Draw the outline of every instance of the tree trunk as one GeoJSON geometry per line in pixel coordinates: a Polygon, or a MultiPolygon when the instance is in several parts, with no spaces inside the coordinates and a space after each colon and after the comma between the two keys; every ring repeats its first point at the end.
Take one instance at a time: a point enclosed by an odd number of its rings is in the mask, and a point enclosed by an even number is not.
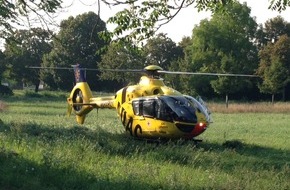
{"type": "Polygon", "coordinates": [[[286,87],[284,87],[282,93],[282,101],[285,102],[285,97],[286,89],[285,91],[286,87]]]}
{"type": "Polygon", "coordinates": [[[226,94],[226,108],[228,108],[228,94],[226,94]]]}
{"type": "Polygon", "coordinates": [[[273,93],[272,95],[272,104],[274,104],[274,99],[275,95],[273,93]]]}
{"type": "Polygon", "coordinates": [[[36,94],[39,90],[40,81],[37,81],[35,85],[35,90],[34,90],[36,94]]]}

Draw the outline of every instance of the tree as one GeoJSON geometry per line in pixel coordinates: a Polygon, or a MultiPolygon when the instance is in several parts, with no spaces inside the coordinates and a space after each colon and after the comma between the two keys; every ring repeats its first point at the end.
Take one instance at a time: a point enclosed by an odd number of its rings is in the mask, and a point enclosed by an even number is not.
{"type": "Polygon", "coordinates": [[[50,52],[51,48],[49,42],[50,38],[50,34],[44,30],[40,28],[33,28],[30,30],[19,30],[15,32],[10,36],[6,40],[5,48],[6,62],[6,66],[8,66],[10,71],[9,76],[10,78],[15,80],[19,83],[23,83],[27,84],[31,83],[35,86],[35,90],[37,93],[40,82],[39,75],[39,71],[34,70],[30,69],[27,69],[27,67],[32,66],[40,66],[41,61],[44,54],[50,52]]]}
{"type": "Polygon", "coordinates": [[[286,35],[290,36],[290,23],[289,23],[282,18],[281,16],[277,16],[277,17],[267,20],[264,25],[260,25],[258,30],[257,33],[257,41],[259,45],[259,47],[262,47],[266,45],[270,42],[272,43],[276,42],[279,38],[281,36],[285,34],[288,34],[286,35]]]}
{"type": "MultiPolygon", "coordinates": [[[[196,7],[199,11],[203,10],[207,10],[212,11],[212,13],[222,12],[224,13],[228,11],[225,7],[229,4],[238,1],[234,0],[209,0],[205,1],[197,0],[183,0],[179,1],[173,0],[162,0],[156,1],[146,0],[142,1],[134,0],[126,0],[122,1],[118,0],[113,0],[109,1],[104,1],[109,5],[115,6],[118,5],[126,5],[127,8],[119,12],[110,18],[107,22],[116,24],[117,26],[114,30],[110,35],[125,38],[131,41],[138,40],[136,41],[141,41],[152,36],[158,29],[172,20],[182,9],[190,7],[196,7]]],[[[269,9],[275,10],[280,12],[284,10],[290,6],[290,0],[271,0],[269,4],[269,9]]]]}
{"type": "Polygon", "coordinates": [[[101,74],[101,78],[107,80],[114,80],[121,83],[122,86],[129,85],[127,84],[133,82],[137,81],[137,77],[139,77],[139,73],[135,76],[133,71],[133,73],[128,71],[126,72],[121,72],[107,71],[105,70],[118,69],[123,70],[138,69],[143,69],[145,65],[144,64],[145,60],[141,53],[141,50],[133,47],[130,43],[116,43],[112,42],[108,47],[108,48],[107,52],[103,55],[102,54],[102,59],[100,63],[98,64],[98,68],[103,71],[101,74]]]}
{"type": "MultiPolygon", "coordinates": [[[[191,59],[189,58],[191,50],[192,39],[189,37],[183,37],[181,41],[178,45],[177,47],[181,49],[182,50],[182,54],[176,59],[172,61],[171,62],[168,70],[173,71],[182,71],[186,72],[191,70],[190,65],[191,59]]],[[[167,82],[175,89],[185,94],[188,94],[193,96],[198,94],[197,90],[194,88],[192,88],[192,83],[196,80],[192,81],[191,78],[186,75],[166,75],[165,77],[167,82]]]]}
{"type": "Polygon", "coordinates": [[[283,89],[287,84],[289,79],[288,74],[289,76],[289,72],[288,71],[280,60],[276,58],[277,59],[272,60],[272,62],[270,66],[265,70],[262,84],[259,86],[261,91],[262,92],[272,94],[272,103],[274,103],[274,97],[277,93],[282,91],[283,89]]]}
{"type": "Polygon", "coordinates": [[[146,64],[149,65],[158,65],[164,69],[167,71],[172,61],[175,61],[184,56],[183,53],[182,48],[178,46],[169,38],[165,35],[165,34],[161,33],[155,37],[151,39],[149,39],[143,49],[144,56],[146,57],[146,64]]]}
{"type": "MultiPolygon", "coordinates": [[[[250,8],[248,8],[246,4],[233,3],[224,7],[227,13],[226,14],[218,12],[213,15],[211,20],[203,20],[198,26],[193,29],[191,52],[191,62],[192,64],[191,69],[194,71],[206,72],[227,73],[253,74],[256,67],[257,59],[257,50],[252,42],[255,36],[256,29],[257,25],[254,19],[250,15],[250,8]]],[[[231,78],[222,76],[224,77],[219,77],[212,81],[210,83],[216,93],[226,95],[226,100],[228,99],[228,95],[249,88],[251,83],[247,78],[231,78]]]]}
{"type": "Polygon", "coordinates": [[[261,92],[265,93],[272,94],[272,102],[274,102],[274,95],[281,92],[285,93],[284,91],[286,86],[290,80],[289,73],[290,75],[290,38],[286,35],[282,35],[279,39],[275,44],[270,43],[266,46],[259,52],[260,60],[259,69],[258,67],[257,73],[263,80],[259,85],[261,92]]]}
{"type": "Polygon", "coordinates": [[[2,77],[4,76],[2,76],[6,68],[5,61],[5,55],[0,49],[0,84],[1,86],[2,77]]]}
{"type": "Polygon", "coordinates": [[[0,3],[0,38],[6,38],[7,36],[12,34],[15,27],[19,26],[23,26],[23,22],[25,21],[31,22],[35,22],[35,19],[42,23],[44,26],[48,26],[49,22],[52,18],[50,13],[53,13],[61,7],[62,0],[48,0],[42,1],[20,0],[11,1],[7,0],[1,0],[0,3]]]}
{"type": "MultiPolygon", "coordinates": [[[[109,23],[117,24],[117,26],[113,32],[108,36],[124,37],[128,39],[140,41],[151,36],[162,26],[169,22],[183,9],[193,5],[199,10],[209,10],[213,12],[224,11],[224,6],[235,1],[236,0],[183,0],[179,1],[173,0],[161,0],[157,1],[147,0],[142,1],[134,0],[98,0],[98,5],[101,1],[109,6],[125,6],[126,8],[113,16],[109,19],[109,23]]],[[[7,32],[11,32],[14,27],[12,23],[17,23],[17,25],[21,25],[22,17],[24,15],[27,21],[36,18],[44,26],[48,26],[50,22],[53,22],[53,17],[50,15],[60,9],[61,9],[62,0],[48,0],[42,1],[20,0],[12,1],[2,0],[0,4],[0,16],[1,36],[3,37],[7,32]],[[43,15],[49,15],[48,18],[43,15]]],[[[269,9],[275,10],[281,12],[290,6],[290,0],[271,0],[269,4],[269,9]]],[[[100,6],[98,11],[100,13],[100,6]]]]}
{"type": "MultiPolygon", "coordinates": [[[[106,24],[100,19],[98,15],[92,12],[89,12],[75,17],[69,17],[68,19],[61,22],[60,29],[59,33],[54,37],[53,42],[53,48],[51,52],[44,57],[43,61],[42,66],[47,67],[70,67],[75,64],[80,64],[84,67],[89,68],[97,68],[97,63],[101,61],[101,57],[98,53],[109,43],[101,39],[98,33],[106,30],[106,24]]],[[[49,86],[53,89],[71,89],[74,79],[73,78],[73,73],[63,70],[43,70],[41,76],[43,81],[49,86]]],[[[91,72],[87,70],[87,79],[93,89],[98,89],[99,82],[96,76],[97,74],[95,71],[91,72]]]]}

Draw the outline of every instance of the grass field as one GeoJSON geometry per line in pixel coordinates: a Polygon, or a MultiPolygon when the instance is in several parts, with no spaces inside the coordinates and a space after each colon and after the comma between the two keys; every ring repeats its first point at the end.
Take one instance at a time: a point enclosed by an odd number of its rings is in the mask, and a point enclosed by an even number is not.
{"type": "Polygon", "coordinates": [[[84,126],[76,125],[75,117],[66,117],[66,109],[65,94],[56,95],[45,93],[38,95],[26,93],[25,96],[17,94],[13,97],[1,98],[0,121],[0,189],[119,189],[238,189],[285,189],[290,189],[290,123],[290,114],[289,103],[281,103],[270,106],[266,103],[258,103],[255,110],[251,108],[248,112],[244,110],[254,105],[244,104],[230,105],[231,111],[224,111],[221,105],[212,103],[208,106],[214,110],[212,115],[214,122],[206,132],[197,138],[204,140],[198,144],[182,141],[162,143],[151,143],[135,140],[125,135],[123,128],[114,110],[102,110],[90,112],[84,126]],[[277,107],[271,112],[268,108],[277,107]]]}

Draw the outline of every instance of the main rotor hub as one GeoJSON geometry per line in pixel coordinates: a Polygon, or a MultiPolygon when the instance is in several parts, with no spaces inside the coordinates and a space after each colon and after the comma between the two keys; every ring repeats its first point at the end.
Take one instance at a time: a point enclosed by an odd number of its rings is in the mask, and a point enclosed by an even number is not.
{"type": "Polygon", "coordinates": [[[147,75],[148,76],[154,78],[159,78],[160,74],[158,72],[159,70],[163,70],[160,66],[154,65],[150,65],[144,68],[144,69],[147,75]]]}

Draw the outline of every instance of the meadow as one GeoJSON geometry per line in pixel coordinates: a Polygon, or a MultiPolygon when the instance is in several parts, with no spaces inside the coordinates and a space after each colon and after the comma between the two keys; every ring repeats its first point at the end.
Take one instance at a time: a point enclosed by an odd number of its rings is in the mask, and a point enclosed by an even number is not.
{"type": "Polygon", "coordinates": [[[230,104],[229,108],[225,109],[223,104],[209,103],[209,108],[213,111],[212,115],[214,123],[198,138],[204,140],[197,144],[192,141],[171,141],[164,143],[151,142],[133,139],[124,134],[124,130],[114,110],[95,110],[89,114],[84,125],[77,125],[74,116],[66,117],[66,93],[56,93],[46,92],[38,94],[27,92],[21,92],[12,97],[0,97],[0,112],[0,189],[119,189],[212,189],[282,189],[290,189],[290,103],[269,104],[264,102],[256,103],[230,104]]]}

